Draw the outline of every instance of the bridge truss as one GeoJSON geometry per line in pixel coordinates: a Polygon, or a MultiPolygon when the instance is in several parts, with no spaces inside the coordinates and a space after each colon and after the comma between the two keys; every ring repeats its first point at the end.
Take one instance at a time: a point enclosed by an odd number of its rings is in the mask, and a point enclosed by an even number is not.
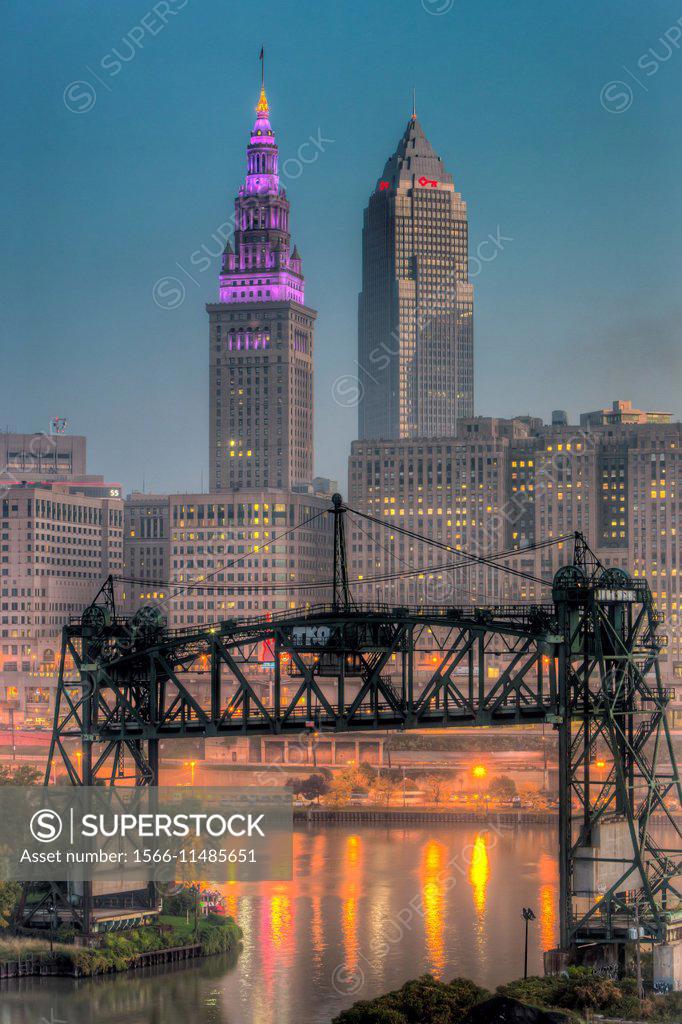
{"type": "Polygon", "coordinates": [[[647,583],[620,570],[603,568],[577,534],[573,562],[555,574],[551,604],[530,606],[406,608],[355,604],[349,596],[342,507],[335,497],[335,557],[332,604],[288,613],[270,619],[228,620],[195,629],[169,631],[158,608],[145,607],[130,619],[116,614],[113,585],[106,585],[81,619],[64,626],[59,681],[46,782],[59,759],[73,785],[116,784],[132,764],[138,785],[159,784],[159,741],[185,737],[420,729],[549,722],[559,733],[559,784],[560,942],[564,950],[595,943],[625,943],[636,920],[648,941],[661,942],[682,916],[680,826],[673,809],[682,803],[682,792],[666,711],[672,694],[663,686],[658,657],[664,641],[647,583]],[[258,656],[264,645],[272,654],[271,668],[266,678],[258,656]],[[423,667],[426,652],[433,667],[426,674],[423,667]],[[209,686],[196,688],[199,673],[209,686]]]}

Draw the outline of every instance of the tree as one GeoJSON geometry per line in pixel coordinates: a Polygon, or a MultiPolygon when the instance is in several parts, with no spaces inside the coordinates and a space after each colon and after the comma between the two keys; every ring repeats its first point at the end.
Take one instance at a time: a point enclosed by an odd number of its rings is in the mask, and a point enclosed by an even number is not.
{"type": "Polygon", "coordinates": [[[319,802],[319,798],[324,795],[329,791],[329,784],[323,776],[315,773],[308,778],[303,780],[299,789],[300,794],[305,800],[319,802]]]}
{"type": "Polygon", "coordinates": [[[447,781],[441,774],[433,774],[423,777],[421,781],[432,803],[437,804],[444,800],[446,795],[447,781]]]}
{"type": "Polygon", "coordinates": [[[388,774],[378,776],[373,784],[371,790],[374,799],[379,803],[383,803],[387,806],[390,804],[391,798],[398,788],[398,782],[388,774]]]}
{"type": "Polygon", "coordinates": [[[402,988],[370,1001],[361,1001],[335,1018],[332,1024],[427,1024],[444,1024],[461,1020],[466,1011],[489,994],[466,979],[454,979],[450,984],[443,984],[427,974],[417,979],[407,982],[402,988]]]}
{"type": "Polygon", "coordinates": [[[344,771],[336,776],[331,782],[328,793],[328,799],[330,803],[336,806],[341,806],[348,803],[352,794],[356,788],[354,784],[356,773],[344,771]]]}
{"type": "Polygon", "coordinates": [[[291,777],[286,780],[285,785],[291,788],[294,796],[300,796],[303,784],[305,780],[302,778],[297,778],[291,777]]]}
{"type": "Polygon", "coordinates": [[[501,775],[493,778],[490,783],[489,790],[491,797],[500,801],[508,801],[513,799],[517,794],[517,787],[515,781],[507,775],[501,775]]]}
{"type": "Polygon", "coordinates": [[[14,767],[10,765],[0,765],[0,785],[24,786],[35,785],[42,776],[41,770],[29,765],[22,765],[14,767]]]}
{"type": "Polygon", "coordinates": [[[521,788],[521,794],[524,798],[524,800],[532,806],[536,806],[541,801],[541,793],[540,789],[537,785],[527,784],[521,788]]]}
{"type": "Polygon", "coordinates": [[[363,785],[367,788],[371,788],[375,781],[377,776],[377,769],[368,762],[364,761],[359,764],[356,774],[357,780],[359,785],[363,785]]]}
{"type": "Polygon", "coordinates": [[[12,915],[18,901],[21,892],[21,888],[19,884],[15,882],[0,882],[0,928],[4,928],[8,927],[11,921],[12,915]]]}

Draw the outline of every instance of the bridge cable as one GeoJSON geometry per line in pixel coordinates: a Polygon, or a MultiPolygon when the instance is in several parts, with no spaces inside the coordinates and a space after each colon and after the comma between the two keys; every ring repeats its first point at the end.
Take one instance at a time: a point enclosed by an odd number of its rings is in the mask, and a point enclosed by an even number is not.
{"type": "MultiPolygon", "coordinates": [[[[204,588],[206,580],[219,573],[228,569],[254,554],[254,547],[238,557],[221,565],[209,573],[200,580],[190,582],[179,588],[173,596],[175,597],[187,590],[197,588],[204,588]]],[[[308,525],[319,518],[327,514],[329,510],[325,509],[311,516],[268,541],[268,545],[275,544],[304,526],[308,525]]],[[[162,583],[155,581],[143,580],[119,575],[112,577],[116,582],[131,583],[150,586],[157,582],[159,586],[167,588],[174,587],[178,584],[162,583]]],[[[264,545],[256,545],[261,548],[264,545]]]]}
{"type": "MultiPolygon", "coordinates": [[[[307,582],[265,583],[211,583],[198,581],[187,584],[177,592],[188,589],[200,591],[298,591],[331,588],[334,581],[330,579],[307,582]]],[[[372,583],[396,581],[428,573],[458,569],[473,564],[478,560],[475,556],[464,560],[445,562],[419,568],[411,568],[407,571],[382,573],[360,579],[348,579],[349,586],[360,586],[372,583]]],[[[520,550],[516,548],[493,553],[488,557],[492,560],[540,549],[570,539],[570,534],[548,541],[540,542],[520,550]]],[[[146,578],[116,576],[114,580],[146,587],[154,586],[166,589],[180,586],[182,581],[155,580],[146,578]]],[[[210,576],[229,568],[238,561],[244,559],[245,555],[216,569],[210,576]]],[[[365,531],[361,531],[374,543],[374,539],[365,531]]],[[[356,522],[356,528],[361,529],[356,522]]]]}
{"type": "MultiPolygon", "coordinates": [[[[399,533],[442,550],[457,554],[459,550],[448,545],[393,523],[387,523],[372,515],[347,506],[348,511],[367,520],[385,528],[399,533]]],[[[512,567],[500,565],[488,557],[477,555],[460,548],[459,551],[463,556],[490,567],[517,577],[522,578],[546,587],[551,587],[553,582],[512,567]]],[[[519,550],[519,554],[529,550],[529,548],[519,550]]]]}

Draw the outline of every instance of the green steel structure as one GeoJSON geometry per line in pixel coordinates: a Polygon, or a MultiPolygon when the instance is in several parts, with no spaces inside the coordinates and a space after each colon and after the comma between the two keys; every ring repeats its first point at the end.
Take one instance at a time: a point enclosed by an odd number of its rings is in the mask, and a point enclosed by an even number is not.
{"type": "MultiPolygon", "coordinates": [[[[46,783],[59,760],[73,785],[115,784],[131,765],[139,785],[159,783],[159,742],[183,737],[420,729],[549,722],[559,733],[559,780],[560,942],[564,951],[590,944],[625,944],[637,922],[644,941],[665,942],[682,923],[680,825],[674,809],[682,804],[682,793],[666,710],[672,695],[663,685],[657,656],[665,641],[647,582],[598,563],[580,535],[575,536],[572,563],[559,570],[551,584],[551,602],[544,605],[405,607],[354,604],[345,563],[344,516],[347,508],[334,496],[335,552],[331,603],[267,619],[229,620],[195,629],[169,630],[160,609],[149,606],[130,618],[117,615],[111,580],[80,619],[64,626],[58,691],[46,783]],[[270,676],[265,681],[258,654],[264,643],[272,653],[270,676]],[[438,657],[431,672],[417,671],[427,653],[438,657]],[[197,673],[211,685],[197,689],[197,673]]],[[[80,924],[88,932],[92,898],[85,892],[80,924]]]]}

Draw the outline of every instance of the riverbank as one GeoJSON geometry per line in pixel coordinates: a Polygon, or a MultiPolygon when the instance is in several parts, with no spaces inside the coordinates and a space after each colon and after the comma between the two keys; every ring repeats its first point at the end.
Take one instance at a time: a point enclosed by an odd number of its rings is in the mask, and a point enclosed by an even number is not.
{"type": "Polygon", "coordinates": [[[124,933],[104,935],[100,944],[95,947],[81,947],[65,943],[54,943],[52,950],[44,940],[0,937],[0,980],[36,976],[87,977],[157,965],[182,963],[187,960],[240,950],[243,933],[233,919],[215,915],[209,915],[200,919],[195,929],[194,922],[178,917],[162,916],[156,924],[124,933]]]}
{"type": "Polygon", "coordinates": [[[474,824],[484,824],[505,827],[534,824],[553,825],[558,822],[558,813],[554,811],[544,811],[528,809],[489,809],[485,810],[443,809],[423,807],[381,807],[377,806],[343,807],[316,806],[294,809],[294,822],[314,824],[400,824],[404,823],[423,824],[455,823],[474,824]]]}
{"type": "Polygon", "coordinates": [[[682,992],[659,995],[649,991],[640,1002],[634,978],[609,979],[588,968],[572,967],[562,976],[523,978],[498,987],[494,996],[465,978],[457,978],[448,983],[440,982],[428,974],[404,984],[401,988],[371,1000],[357,1002],[349,1009],[334,1017],[332,1024],[375,1024],[384,1020],[393,1024],[409,1024],[416,1019],[422,1024],[435,1024],[444,1020],[466,1024],[498,1024],[500,1020],[530,1024],[584,1024],[595,1020],[617,1022],[624,1024],[679,1024],[682,1019],[682,992]]]}

